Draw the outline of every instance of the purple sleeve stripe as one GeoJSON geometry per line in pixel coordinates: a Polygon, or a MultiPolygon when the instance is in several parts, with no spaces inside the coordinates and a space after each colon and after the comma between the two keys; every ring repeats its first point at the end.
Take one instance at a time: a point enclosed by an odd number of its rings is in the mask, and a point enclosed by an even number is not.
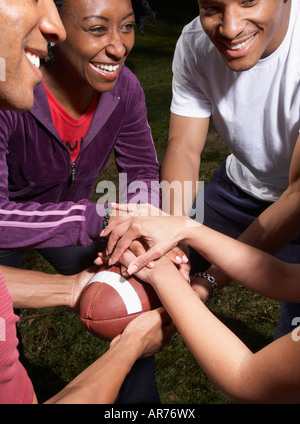
{"type": "Polygon", "coordinates": [[[35,222],[29,223],[31,222],[25,223],[27,222],[13,221],[0,221],[0,227],[8,227],[29,228],[48,228],[57,226],[61,225],[65,223],[77,221],[85,221],[85,217],[77,216],[71,216],[58,221],[48,222],[50,221],[44,222],[35,222]]]}
{"type": "Polygon", "coordinates": [[[70,208],[66,210],[43,211],[25,211],[14,209],[16,210],[8,210],[0,209],[0,214],[5,215],[10,215],[15,214],[13,215],[28,216],[40,216],[65,215],[69,214],[72,210],[78,210],[82,211],[86,209],[86,205],[75,205],[70,208]]]}

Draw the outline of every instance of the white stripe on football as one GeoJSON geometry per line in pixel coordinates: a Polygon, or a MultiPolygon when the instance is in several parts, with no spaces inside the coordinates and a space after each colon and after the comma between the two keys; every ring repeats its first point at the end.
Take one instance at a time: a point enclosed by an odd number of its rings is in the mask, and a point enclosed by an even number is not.
{"type": "Polygon", "coordinates": [[[90,284],[96,281],[102,282],[102,284],[106,284],[113,288],[122,298],[128,313],[129,314],[137,313],[142,311],[142,305],[137,293],[133,288],[131,284],[121,275],[117,273],[110,271],[100,271],[92,278],[88,284],[90,284]]]}

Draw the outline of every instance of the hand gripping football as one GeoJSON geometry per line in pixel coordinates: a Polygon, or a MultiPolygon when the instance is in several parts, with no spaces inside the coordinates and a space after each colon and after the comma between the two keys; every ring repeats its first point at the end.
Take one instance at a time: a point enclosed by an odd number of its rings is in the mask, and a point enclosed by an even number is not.
{"type": "Polygon", "coordinates": [[[121,333],[130,321],[144,312],[154,309],[162,305],[153,288],[148,284],[133,276],[125,278],[121,275],[119,266],[111,266],[103,269],[94,275],[85,288],[81,297],[80,304],[80,317],[82,322],[89,332],[101,339],[110,341],[117,335],[121,333]]]}

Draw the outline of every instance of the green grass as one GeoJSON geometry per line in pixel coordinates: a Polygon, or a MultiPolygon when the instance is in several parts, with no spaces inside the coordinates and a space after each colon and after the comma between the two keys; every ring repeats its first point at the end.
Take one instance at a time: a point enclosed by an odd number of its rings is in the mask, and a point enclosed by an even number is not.
{"type": "MultiPolygon", "coordinates": [[[[32,379],[40,402],[44,401],[59,390],[107,349],[108,344],[93,337],[84,329],[77,315],[67,308],[61,307],[36,311],[28,309],[22,311],[19,327],[21,332],[26,359],[25,365],[32,379]]],[[[174,47],[181,30],[181,25],[157,22],[146,25],[146,37],[137,36],[136,45],[127,64],[137,75],[145,91],[150,123],[160,162],[166,147],[169,121],[169,110],[171,98],[171,65],[174,47]]],[[[217,404],[232,403],[208,379],[196,362],[182,340],[178,333],[160,355],[156,355],[156,372],[157,382],[162,402],[169,404],[217,404]]],[[[272,340],[279,313],[279,302],[269,301],[232,283],[207,305],[224,322],[255,352],[272,340]]],[[[207,183],[228,152],[212,126],[211,126],[202,161],[200,179],[207,183]]],[[[55,272],[36,252],[27,252],[24,267],[50,272],[55,272]]],[[[118,180],[113,158],[111,158],[101,178],[118,180]]]]}

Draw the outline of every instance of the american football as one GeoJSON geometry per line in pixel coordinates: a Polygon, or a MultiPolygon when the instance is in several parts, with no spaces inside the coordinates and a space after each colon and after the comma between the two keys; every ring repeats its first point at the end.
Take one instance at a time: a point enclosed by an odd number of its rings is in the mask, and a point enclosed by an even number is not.
{"type": "Polygon", "coordinates": [[[119,266],[111,266],[103,269],[94,275],[85,288],[81,297],[80,304],[80,317],[82,322],[88,331],[100,339],[109,341],[122,332],[129,322],[144,312],[154,309],[162,305],[153,288],[148,284],[133,276],[126,278],[122,276],[119,266]]]}

